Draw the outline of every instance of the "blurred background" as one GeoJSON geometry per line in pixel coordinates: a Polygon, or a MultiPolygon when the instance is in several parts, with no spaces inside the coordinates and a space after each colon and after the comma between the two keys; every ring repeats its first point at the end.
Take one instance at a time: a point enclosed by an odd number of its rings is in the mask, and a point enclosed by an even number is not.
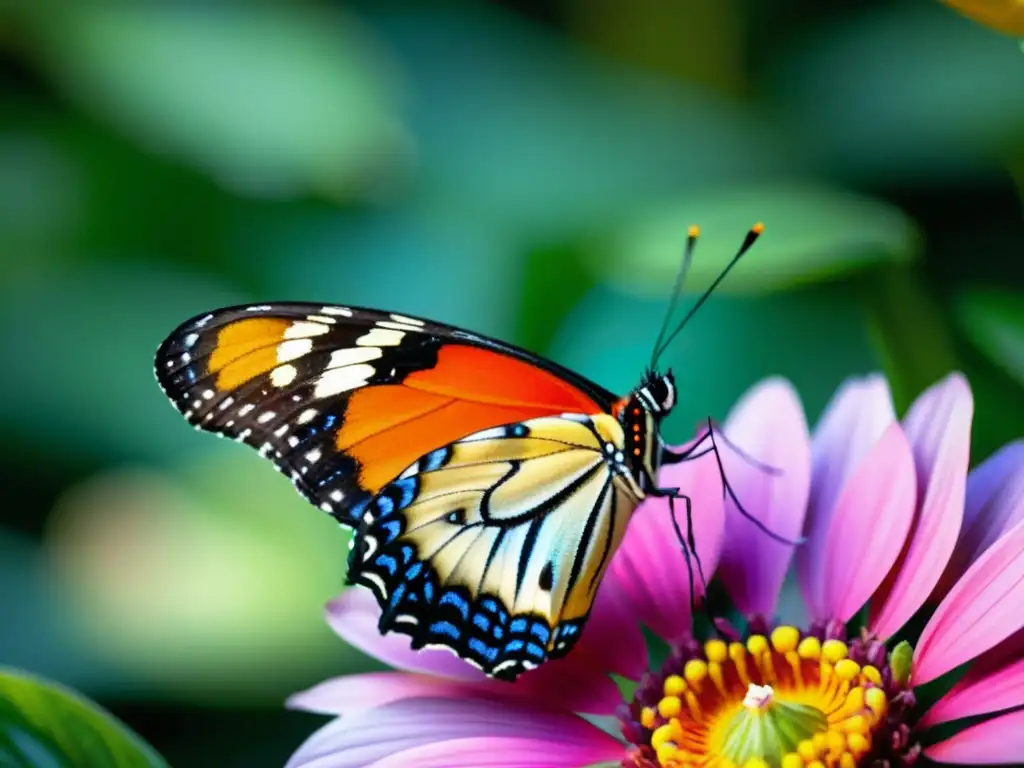
{"type": "Polygon", "coordinates": [[[334,637],[322,621],[322,605],[342,587],[346,537],[252,451],[193,432],[162,397],[150,373],[154,348],[179,321],[217,306],[246,301],[303,300],[374,306],[435,318],[523,344],[622,392],[635,384],[648,358],[690,223],[704,229],[689,287],[706,287],[758,219],[767,233],[666,354],[684,394],[666,432],[677,443],[707,414],[721,419],[744,389],[767,375],[786,375],[799,387],[811,424],[844,377],[882,368],[891,378],[898,409],[954,367],[967,372],[977,397],[973,462],[1024,431],[1024,71],[1017,42],[931,2],[774,0],[525,0],[502,2],[226,2],[44,3],[2,0],[0,18],[0,661],[58,679],[107,705],[178,766],[277,766],[322,721],[281,708],[286,695],[332,675],[373,666],[334,637]]]}

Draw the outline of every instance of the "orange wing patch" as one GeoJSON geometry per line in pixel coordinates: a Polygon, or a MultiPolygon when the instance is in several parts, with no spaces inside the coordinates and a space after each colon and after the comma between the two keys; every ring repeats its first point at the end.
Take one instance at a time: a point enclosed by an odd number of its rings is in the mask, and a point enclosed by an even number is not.
{"type": "Polygon", "coordinates": [[[250,318],[226,325],[217,334],[216,342],[208,361],[208,372],[217,374],[216,383],[218,390],[225,391],[235,388],[256,377],[269,372],[277,365],[277,346],[287,330],[293,323],[287,320],[272,318],[250,318]]]}
{"type": "Polygon", "coordinates": [[[336,436],[336,444],[360,464],[359,485],[373,495],[418,459],[431,451],[475,432],[499,425],[551,414],[550,408],[515,408],[463,400],[422,392],[402,386],[359,391],[351,397],[345,415],[345,423],[336,436]],[[351,438],[358,434],[365,435],[355,440],[351,438]]]}
{"type": "Polygon", "coordinates": [[[547,371],[523,361],[487,350],[463,345],[449,344],[440,349],[436,366],[429,369],[412,373],[402,382],[406,386],[459,399],[516,408],[536,409],[540,415],[558,414],[566,412],[597,413],[602,409],[581,391],[547,371]]]}

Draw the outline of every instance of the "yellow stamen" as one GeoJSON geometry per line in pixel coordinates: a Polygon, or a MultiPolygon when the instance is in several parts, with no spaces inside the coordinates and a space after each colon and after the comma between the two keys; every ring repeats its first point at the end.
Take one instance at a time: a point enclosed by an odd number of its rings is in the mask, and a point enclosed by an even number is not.
{"type": "Polygon", "coordinates": [[[874,729],[885,720],[888,704],[879,669],[853,661],[846,643],[833,639],[822,642],[813,637],[803,637],[795,627],[779,626],[768,635],[751,635],[745,643],[711,640],[703,645],[704,657],[687,660],[678,674],[667,677],[663,684],[664,695],[654,705],[640,710],[640,724],[652,733],[650,744],[662,768],[856,768],[857,761],[871,750],[874,729]]]}
{"type": "Polygon", "coordinates": [[[665,695],[670,696],[680,696],[686,689],[686,684],[682,677],[675,675],[668,677],[665,681],[663,688],[665,695]]]}

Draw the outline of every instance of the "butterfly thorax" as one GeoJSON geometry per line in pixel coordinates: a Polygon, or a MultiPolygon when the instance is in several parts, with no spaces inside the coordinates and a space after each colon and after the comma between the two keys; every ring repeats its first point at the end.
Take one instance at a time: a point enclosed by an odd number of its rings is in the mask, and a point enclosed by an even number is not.
{"type": "Polygon", "coordinates": [[[623,429],[625,437],[625,461],[638,485],[645,493],[657,487],[657,477],[661,461],[662,445],[660,435],[660,423],[676,404],[674,377],[670,371],[665,374],[647,373],[640,386],[620,401],[615,413],[623,429]]]}

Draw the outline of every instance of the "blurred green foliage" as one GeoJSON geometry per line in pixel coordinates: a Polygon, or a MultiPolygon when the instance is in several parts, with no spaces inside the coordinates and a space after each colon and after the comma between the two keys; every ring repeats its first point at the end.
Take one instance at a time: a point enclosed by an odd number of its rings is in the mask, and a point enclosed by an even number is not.
{"type": "Polygon", "coordinates": [[[42,765],[57,768],[72,768],[85,765],[102,765],[111,768],[166,768],[164,760],[115,719],[75,693],[24,674],[0,669],[0,763],[11,768],[37,768],[42,765]]]}
{"type": "Polygon", "coordinates": [[[102,700],[179,766],[279,765],[316,722],[280,709],[284,696],[332,674],[368,668],[373,663],[336,639],[321,620],[322,604],[342,587],[347,540],[253,453],[192,432],[167,404],[151,376],[151,355],[166,333],[190,315],[235,302],[290,299],[369,305],[437,318],[527,345],[621,392],[634,385],[648,359],[689,225],[703,227],[687,297],[707,286],[756,220],[767,224],[763,238],[665,354],[686,396],[666,430],[679,442],[708,414],[720,419],[745,388],[766,375],[785,374],[798,386],[812,423],[843,377],[881,367],[890,375],[899,408],[953,367],[966,371],[976,392],[975,462],[1024,432],[1024,230],[1021,219],[1024,83],[1017,43],[936,4],[875,2],[829,7],[808,1],[696,0],[624,4],[603,0],[284,2],[179,3],[166,0],[43,4],[10,0],[0,5],[0,412],[3,500],[0,510],[0,662],[50,676],[102,700]]]}

